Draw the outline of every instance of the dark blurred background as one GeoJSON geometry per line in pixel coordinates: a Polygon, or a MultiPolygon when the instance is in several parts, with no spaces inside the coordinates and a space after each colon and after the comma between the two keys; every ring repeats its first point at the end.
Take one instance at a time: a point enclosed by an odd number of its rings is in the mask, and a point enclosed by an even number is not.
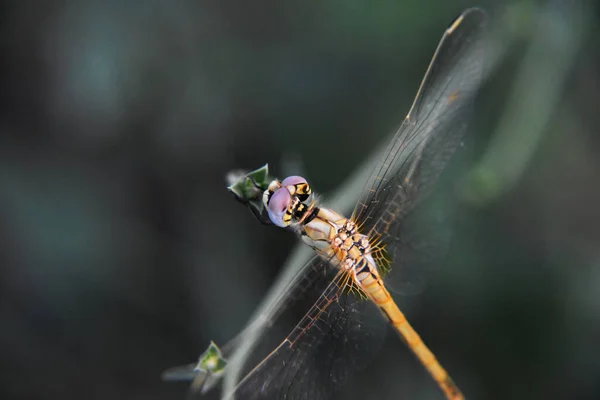
{"type": "MultiPolygon", "coordinates": [[[[0,399],[184,399],[187,385],[161,382],[163,369],[195,360],[211,339],[223,344],[244,326],[297,241],[292,235],[261,225],[226,191],[224,175],[234,168],[255,168],[268,161],[275,175],[301,169],[320,193],[331,193],[352,171],[333,160],[341,154],[361,161],[382,142],[404,117],[444,28],[471,2],[430,0],[289,2],[148,1],[9,1],[1,6],[0,211],[0,399]]],[[[600,135],[600,62],[598,5],[587,1],[486,1],[479,2],[490,14],[489,72],[478,103],[471,130],[472,168],[462,187],[465,212],[456,227],[451,251],[423,293],[410,298],[409,318],[470,399],[600,399],[600,135]]],[[[401,342],[392,333],[372,368],[351,381],[337,399],[441,399],[439,390],[401,342]]]]}

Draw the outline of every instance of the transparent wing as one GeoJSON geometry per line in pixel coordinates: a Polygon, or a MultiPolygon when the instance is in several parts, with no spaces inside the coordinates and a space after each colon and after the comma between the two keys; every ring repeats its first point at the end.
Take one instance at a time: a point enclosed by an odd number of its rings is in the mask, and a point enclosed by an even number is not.
{"type": "MultiPolygon", "coordinates": [[[[450,236],[444,226],[448,220],[450,207],[446,204],[436,211],[421,205],[430,194],[440,174],[459,145],[466,130],[473,98],[481,83],[483,66],[483,33],[487,15],[481,9],[468,9],[455,20],[444,34],[437,48],[411,109],[389,145],[384,159],[374,169],[353,215],[362,225],[363,231],[374,237],[380,237],[388,244],[387,250],[393,257],[392,271],[402,282],[412,284],[418,281],[425,266],[431,262],[433,251],[438,253],[450,236]]],[[[398,283],[392,282],[394,288],[398,283]]]]}
{"type": "MultiPolygon", "coordinates": [[[[287,318],[281,316],[285,311],[293,307],[297,303],[302,304],[309,295],[311,288],[322,280],[324,275],[323,259],[314,255],[309,261],[290,278],[286,287],[281,291],[283,295],[278,298],[275,306],[270,308],[267,322],[264,318],[260,318],[261,332],[261,337],[271,338],[277,336],[276,332],[281,330],[282,320],[287,318]]],[[[196,362],[170,368],[162,372],[162,379],[168,381],[193,381],[190,391],[204,393],[212,388],[218,381],[220,377],[199,369],[197,360],[196,362]]],[[[254,320],[221,348],[224,359],[229,360],[240,344],[249,340],[248,331],[254,329],[257,321],[254,320]]],[[[271,340],[270,350],[279,344],[284,335],[280,335],[278,341],[271,340]]],[[[304,311],[311,305],[308,304],[304,311]]],[[[289,329],[285,333],[289,333],[289,329]]]]}
{"type": "MultiPolygon", "coordinates": [[[[237,386],[233,397],[240,400],[262,399],[315,400],[328,398],[332,392],[338,388],[356,371],[367,366],[382,343],[385,334],[386,322],[379,312],[376,306],[367,300],[360,298],[345,288],[347,278],[342,271],[332,278],[332,273],[322,275],[322,279],[315,283],[311,289],[312,295],[317,294],[318,298],[309,310],[291,332],[271,353],[258,364],[251,362],[247,365],[256,365],[237,386]]],[[[327,261],[321,261],[321,267],[325,267],[327,261]]]]}

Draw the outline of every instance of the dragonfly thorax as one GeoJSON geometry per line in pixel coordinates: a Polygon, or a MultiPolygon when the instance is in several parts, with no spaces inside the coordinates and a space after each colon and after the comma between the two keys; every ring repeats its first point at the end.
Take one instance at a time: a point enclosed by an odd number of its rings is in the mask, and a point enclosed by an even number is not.
{"type": "Polygon", "coordinates": [[[353,221],[344,217],[330,209],[318,206],[311,196],[312,192],[306,180],[298,176],[292,176],[281,181],[273,180],[263,195],[263,202],[273,223],[280,227],[289,227],[295,230],[301,237],[303,241],[317,251],[323,257],[329,260],[338,267],[354,275],[359,284],[365,279],[378,279],[379,274],[375,262],[371,253],[372,249],[368,236],[359,232],[357,224],[353,221]]]}
{"type": "Polygon", "coordinates": [[[328,259],[341,268],[356,276],[359,283],[363,280],[361,274],[365,274],[371,277],[378,277],[377,267],[372,255],[372,248],[368,236],[359,232],[356,224],[352,221],[341,216],[333,211],[326,208],[318,208],[315,217],[303,224],[301,230],[302,239],[313,248],[319,251],[320,255],[328,259]]]}

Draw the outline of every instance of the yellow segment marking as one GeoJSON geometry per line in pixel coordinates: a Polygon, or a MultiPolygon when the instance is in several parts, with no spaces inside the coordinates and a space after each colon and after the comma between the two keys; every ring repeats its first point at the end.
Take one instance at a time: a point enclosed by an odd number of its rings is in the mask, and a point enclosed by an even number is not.
{"type": "Polygon", "coordinates": [[[381,283],[379,293],[373,291],[368,293],[371,298],[380,308],[383,314],[387,317],[413,353],[424,366],[432,377],[440,387],[447,399],[452,400],[465,400],[463,395],[433,354],[425,344],[418,334],[409,323],[404,315],[394,302],[386,288],[381,283]],[[385,299],[382,303],[374,297],[379,297],[383,294],[385,299]]]}

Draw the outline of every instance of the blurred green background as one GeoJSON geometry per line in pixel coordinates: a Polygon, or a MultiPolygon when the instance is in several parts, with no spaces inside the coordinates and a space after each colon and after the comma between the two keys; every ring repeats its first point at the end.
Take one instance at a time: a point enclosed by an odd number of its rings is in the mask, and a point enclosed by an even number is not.
{"type": "MultiPolygon", "coordinates": [[[[275,175],[301,170],[319,193],[330,193],[353,171],[336,158],[362,160],[380,144],[405,116],[442,32],[463,9],[477,4],[465,1],[404,0],[373,2],[363,0],[287,1],[63,1],[8,2],[1,5],[0,214],[0,399],[183,399],[188,386],[160,382],[160,373],[168,367],[193,361],[212,339],[223,344],[242,328],[297,242],[294,236],[260,224],[226,191],[224,175],[234,168],[254,169],[268,161],[275,175]]],[[[489,70],[467,142],[474,160],[472,171],[459,185],[465,211],[456,228],[451,250],[423,293],[406,299],[408,317],[470,399],[600,399],[600,135],[600,94],[599,6],[591,1],[485,1],[478,3],[490,13],[489,70]]],[[[336,399],[442,399],[439,389],[392,333],[372,368],[354,378],[336,399]]]]}

